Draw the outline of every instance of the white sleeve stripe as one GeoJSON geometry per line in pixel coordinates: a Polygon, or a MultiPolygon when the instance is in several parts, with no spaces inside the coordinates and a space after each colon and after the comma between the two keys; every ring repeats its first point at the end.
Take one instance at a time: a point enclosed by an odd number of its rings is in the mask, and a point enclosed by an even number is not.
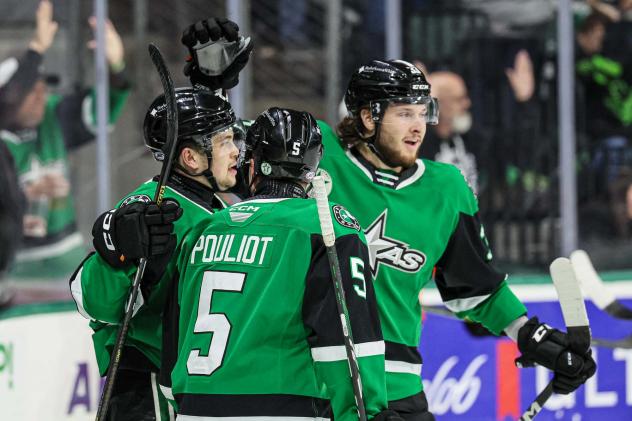
{"type": "MultiPolygon", "coordinates": [[[[317,362],[328,362],[344,360],[347,358],[345,346],[331,346],[327,347],[322,347],[312,348],[311,352],[313,360],[317,362]]],[[[384,341],[373,341],[375,342],[370,342],[355,344],[355,351],[357,359],[358,358],[379,355],[383,355],[385,351],[385,346],[384,341]]]]}
{"type": "Polygon", "coordinates": [[[160,384],[159,386],[162,393],[165,397],[167,399],[173,401],[175,400],[173,395],[172,390],[170,387],[164,386],[160,384]]]}
{"type": "Polygon", "coordinates": [[[85,309],[83,305],[83,297],[81,285],[81,279],[83,268],[83,266],[77,273],[74,279],[72,279],[70,286],[72,296],[76,304],[79,313],[85,318],[89,320],[93,320],[89,315],[85,309]]]}
{"type": "Polygon", "coordinates": [[[150,379],[152,391],[152,397],[154,405],[154,409],[155,417],[156,421],[162,421],[159,398],[158,395],[158,386],[156,378],[156,373],[152,372],[150,374],[150,379]]]}
{"type": "Polygon", "coordinates": [[[422,364],[414,364],[401,361],[385,360],[385,372],[396,373],[411,374],[421,376],[422,364]]]}
{"type": "Polygon", "coordinates": [[[455,313],[470,310],[474,308],[488,298],[491,294],[486,294],[488,295],[484,295],[467,298],[444,301],[445,306],[451,311],[455,313]]]}

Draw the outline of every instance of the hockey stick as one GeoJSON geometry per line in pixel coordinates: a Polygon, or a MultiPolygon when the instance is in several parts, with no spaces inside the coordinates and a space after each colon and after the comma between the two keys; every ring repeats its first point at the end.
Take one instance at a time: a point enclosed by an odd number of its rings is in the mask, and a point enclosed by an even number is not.
{"type": "MultiPolygon", "coordinates": [[[[164,159],[154,197],[154,201],[160,206],[163,200],[167,179],[171,172],[172,164],[175,153],[175,149],[178,127],[177,109],[173,82],[162,55],[157,47],[150,43],[148,47],[150,56],[160,77],[165,96],[167,116],[167,133],[165,149],[168,153],[164,159]]],[[[147,262],[147,258],[141,258],[138,267],[134,280],[132,291],[129,298],[125,315],[118,332],[116,342],[112,352],[103,393],[100,400],[96,417],[96,421],[102,421],[106,419],[113,388],[120,363],[124,344],[126,339],[135,303],[137,299],[141,283],[147,262]]]]}
{"type": "MultiPolygon", "coordinates": [[[[592,345],[604,348],[613,349],[619,348],[626,349],[632,349],[632,335],[619,339],[611,339],[591,337],[591,343],[592,345]]],[[[466,323],[464,320],[460,319],[448,309],[438,306],[422,306],[423,311],[431,315],[442,317],[456,321],[466,323]]],[[[488,335],[492,337],[492,334],[488,335]]]]}
{"type": "Polygon", "coordinates": [[[600,309],[615,318],[627,320],[632,320],[632,310],[619,302],[614,294],[606,288],[603,281],[596,271],[588,254],[582,250],[576,250],[570,254],[570,259],[583,289],[586,294],[595,304],[600,309]]]}
{"type": "Polygon", "coordinates": [[[329,262],[334,286],[337,307],[341,321],[348,364],[349,364],[354,395],[358,412],[359,420],[363,421],[367,420],[362,391],[362,386],[351,328],[342,281],[340,267],[337,253],[335,247],[335,234],[330,212],[324,180],[320,175],[313,179],[312,184],[317,205],[319,219],[324,243],[326,247],[329,262]]]}
{"type": "MultiPolygon", "coordinates": [[[[558,296],[564,319],[567,330],[567,335],[571,350],[581,355],[587,352],[591,343],[591,334],[584,301],[573,267],[569,259],[565,258],[556,258],[550,266],[550,271],[558,296]]],[[[547,401],[553,393],[553,381],[551,381],[522,415],[520,421],[532,421],[542,409],[547,401]]]]}

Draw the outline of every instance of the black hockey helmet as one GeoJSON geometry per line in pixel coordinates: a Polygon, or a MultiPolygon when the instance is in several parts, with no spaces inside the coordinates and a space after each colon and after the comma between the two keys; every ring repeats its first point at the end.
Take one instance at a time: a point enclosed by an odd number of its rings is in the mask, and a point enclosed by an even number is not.
{"type": "Polygon", "coordinates": [[[322,138],[320,130],[314,117],[310,113],[273,107],[267,110],[258,117],[248,130],[246,143],[249,154],[254,160],[254,173],[265,177],[281,179],[289,179],[306,182],[310,182],[314,177],[322,155],[322,138]]]}
{"type": "MultiPolygon", "coordinates": [[[[192,88],[177,88],[175,92],[178,111],[178,145],[186,141],[190,141],[202,147],[210,157],[212,136],[231,127],[236,121],[234,113],[230,104],[210,91],[199,90],[192,88]]],[[[160,161],[164,160],[167,130],[166,107],[164,94],[160,94],[150,105],[145,116],[143,127],[145,144],[152,152],[156,160],[160,161]]]]}
{"type": "Polygon", "coordinates": [[[426,118],[427,124],[437,124],[439,107],[436,98],[431,97],[431,87],[422,71],[412,64],[402,60],[373,60],[367,65],[361,66],[351,77],[344,99],[347,110],[354,117],[359,116],[360,110],[365,107],[369,107],[373,121],[380,121],[389,103],[426,104],[428,108],[426,118]]]}

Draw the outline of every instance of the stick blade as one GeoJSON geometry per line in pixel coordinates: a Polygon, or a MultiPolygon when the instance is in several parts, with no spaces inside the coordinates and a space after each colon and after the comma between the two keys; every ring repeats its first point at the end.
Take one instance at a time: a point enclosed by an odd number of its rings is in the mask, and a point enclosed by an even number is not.
{"type": "Polygon", "coordinates": [[[550,273],[557,292],[565,323],[567,330],[571,348],[576,352],[581,353],[585,352],[589,349],[591,338],[589,324],[584,301],[579,283],[576,276],[574,268],[569,259],[561,257],[554,260],[550,266],[550,273]]]}
{"type": "Polygon", "coordinates": [[[596,306],[602,310],[615,301],[617,297],[604,287],[603,282],[596,271],[588,254],[583,250],[576,250],[571,253],[570,258],[578,279],[587,296],[594,302],[596,306]]]}
{"type": "Polygon", "coordinates": [[[550,266],[550,273],[558,295],[564,318],[565,323],[567,327],[586,326],[589,324],[586,312],[585,305],[581,290],[572,265],[570,259],[561,257],[554,260],[550,266]]]}

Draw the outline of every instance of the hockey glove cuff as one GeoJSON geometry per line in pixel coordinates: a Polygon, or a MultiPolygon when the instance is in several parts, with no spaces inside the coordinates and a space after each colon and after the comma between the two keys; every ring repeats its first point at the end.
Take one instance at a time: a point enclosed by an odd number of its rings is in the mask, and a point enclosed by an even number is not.
{"type": "Polygon", "coordinates": [[[566,394],[571,393],[580,386],[595,373],[596,367],[590,350],[582,356],[570,350],[567,334],[540,322],[537,317],[533,317],[518,331],[518,347],[522,355],[516,359],[516,365],[520,367],[531,367],[537,364],[554,371],[553,388],[555,393],[566,394]]]}
{"type": "Polygon", "coordinates": [[[182,215],[182,211],[177,202],[170,200],[165,200],[160,207],[155,203],[136,202],[107,212],[101,215],[95,223],[92,230],[94,247],[101,257],[111,266],[115,268],[124,268],[144,257],[149,258],[173,253],[174,244],[173,223],[182,215]]]}

